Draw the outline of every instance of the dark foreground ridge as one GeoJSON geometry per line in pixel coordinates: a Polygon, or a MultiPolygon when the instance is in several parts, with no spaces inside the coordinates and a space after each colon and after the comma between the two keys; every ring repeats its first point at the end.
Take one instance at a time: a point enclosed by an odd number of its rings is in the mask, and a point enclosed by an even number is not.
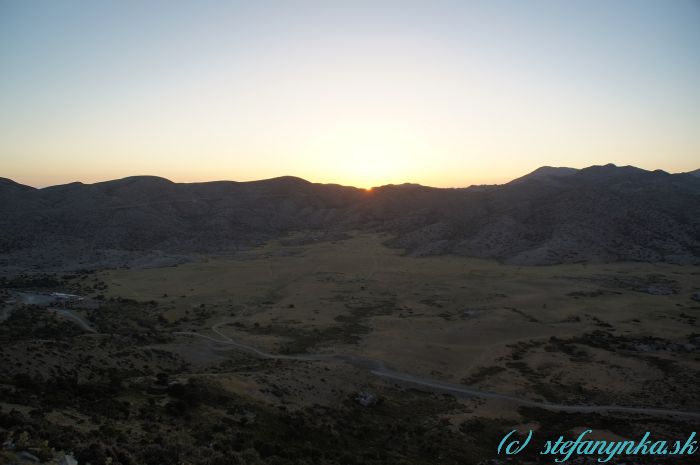
{"type": "Polygon", "coordinates": [[[580,169],[544,167],[504,185],[448,189],[433,188],[412,184],[382,186],[369,192],[352,187],[311,183],[300,178],[285,177],[249,182],[224,181],[183,184],[152,176],[140,176],[92,184],[73,183],[37,189],[0,178],[0,260],[5,268],[94,268],[116,266],[166,266],[190,259],[193,254],[225,252],[245,248],[298,231],[307,231],[309,240],[338,239],[351,229],[389,233],[387,244],[413,255],[453,254],[494,259],[516,264],[535,265],[582,262],[639,261],[679,263],[700,263],[700,179],[697,172],[678,174],[607,165],[580,169]]]}

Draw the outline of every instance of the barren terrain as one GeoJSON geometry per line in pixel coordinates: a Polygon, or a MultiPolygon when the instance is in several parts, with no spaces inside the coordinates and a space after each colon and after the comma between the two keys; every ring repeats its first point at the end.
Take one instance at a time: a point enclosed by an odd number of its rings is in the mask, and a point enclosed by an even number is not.
{"type": "Polygon", "coordinates": [[[318,455],[323,463],[345,463],[342,453],[348,446],[365,450],[365,463],[429,463],[433,444],[444,454],[443,463],[473,463],[493,456],[499,433],[524,424],[559,433],[589,427],[627,438],[652,427],[662,435],[683,435],[697,425],[700,412],[700,356],[699,303],[691,298],[700,290],[700,267],[663,264],[629,263],[524,267],[456,256],[410,257],[384,245],[385,235],[355,231],[338,241],[307,241],[302,233],[228,256],[197,256],[193,262],[165,268],[103,270],[93,273],[4,280],[6,320],[2,324],[3,428],[14,431],[12,418],[23,416],[38,437],[81,452],[81,457],[116,454],[108,443],[118,437],[122,455],[149,462],[136,445],[156,440],[183,441],[177,456],[196,461],[234,454],[240,462],[299,463],[295,457],[318,455]],[[68,309],[52,309],[12,303],[20,288],[40,293],[47,289],[73,292],[87,298],[68,309]],[[301,421],[316,438],[302,453],[277,434],[281,424],[301,421]],[[205,453],[196,434],[181,437],[168,425],[180,417],[182,432],[198,430],[219,448],[205,453]],[[395,445],[380,448],[377,442],[401,434],[395,445]],[[402,424],[403,432],[383,433],[390,424],[402,424]],[[51,431],[67,425],[73,439],[51,431]],[[46,390],[55,385],[65,386],[53,395],[46,390]],[[312,432],[331,430],[331,438],[312,432]],[[235,447],[223,438],[238,437],[235,447]]]}

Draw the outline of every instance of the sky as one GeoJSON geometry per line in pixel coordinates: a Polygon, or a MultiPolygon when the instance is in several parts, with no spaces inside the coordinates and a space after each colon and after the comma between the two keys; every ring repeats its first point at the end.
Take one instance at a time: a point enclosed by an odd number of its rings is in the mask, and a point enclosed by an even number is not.
{"type": "Polygon", "coordinates": [[[134,175],[159,175],[182,183],[222,179],[242,181],[292,175],[313,181],[367,187],[409,181],[443,188],[505,182],[544,165],[580,167],[609,163],[678,172],[700,169],[700,0],[685,0],[377,1],[106,1],[0,0],[0,176],[38,187],[75,181],[94,182],[134,175]]]}

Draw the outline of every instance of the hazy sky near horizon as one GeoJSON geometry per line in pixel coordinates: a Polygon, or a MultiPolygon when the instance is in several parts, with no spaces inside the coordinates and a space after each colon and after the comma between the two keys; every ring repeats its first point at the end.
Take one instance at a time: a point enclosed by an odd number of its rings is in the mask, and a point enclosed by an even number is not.
{"type": "Polygon", "coordinates": [[[334,182],[365,187],[389,183],[417,182],[438,187],[503,182],[545,165],[581,167],[608,162],[676,172],[700,168],[700,1],[694,0],[480,1],[99,1],[0,0],[0,176],[37,186],[75,181],[92,182],[139,174],[154,174],[178,181],[251,180],[290,174],[318,182],[334,182]]]}

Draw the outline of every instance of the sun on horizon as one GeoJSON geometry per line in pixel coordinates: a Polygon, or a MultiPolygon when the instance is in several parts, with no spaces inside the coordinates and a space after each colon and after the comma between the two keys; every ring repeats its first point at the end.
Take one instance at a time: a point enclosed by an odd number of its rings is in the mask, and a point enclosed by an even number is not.
{"type": "Polygon", "coordinates": [[[363,2],[218,2],[176,3],[164,8],[157,3],[76,1],[67,3],[1,2],[0,9],[0,168],[2,175],[33,186],[112,179],[146,172],[183,182],[227,179],[243,181],[291,174],[313,181],[368,187],[407,181],[444,188],[504,182],[544,165],[582,167],[610,162],[676,172],[696,169],[700,143],[700,90],[699,3],[688,0],[669,3],[641,1],[598,2],[516,1],[499,2],[443,1],[425,3],[363,2]]]}

